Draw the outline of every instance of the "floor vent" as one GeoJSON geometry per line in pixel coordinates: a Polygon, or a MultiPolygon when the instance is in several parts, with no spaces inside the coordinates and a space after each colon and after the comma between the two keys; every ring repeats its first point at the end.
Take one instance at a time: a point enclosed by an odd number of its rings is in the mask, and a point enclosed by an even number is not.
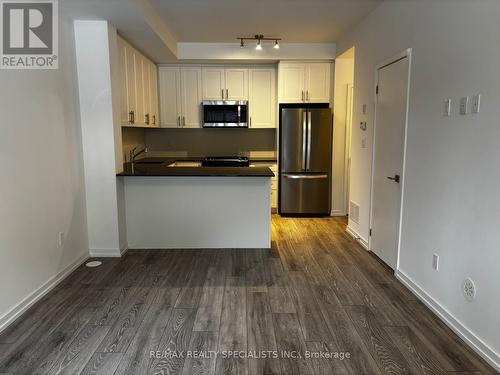
{"type": "Polygon", "coordinates": [[[359,224],[359,205],[356,203],[352,201],[350,201],[349,210],[349,219],[358,224],[359,224]]]}
{"type": "Polygon", "coordinates": [[[92,268],[97,267],[98,267],[103,264],[102,263],[101,261],[91,261],[87,263],[86,262],[86,267],[92,268]]]}

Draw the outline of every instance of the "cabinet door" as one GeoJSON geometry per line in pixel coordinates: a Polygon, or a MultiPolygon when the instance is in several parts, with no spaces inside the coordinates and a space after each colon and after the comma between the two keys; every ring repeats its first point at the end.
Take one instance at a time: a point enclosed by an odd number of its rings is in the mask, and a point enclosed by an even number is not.
{"type": "Polygon", "coordinates": [[[249,69],[249,104],[250,116],[249,120],[251,128],[276,128],[275,115],[276,110],[275,93],[276,82],[275,75],[275,69],[271,68],[249,69]]]}
{"type": "Polygon", "coordinates": [[[331,82],[330,71],[330,63],[308,63],[306,66],[306,101],[313,103],[330,103],[330,86],[331,82]]]}
{"type": "Polygon", "coordinates": [[[117,38],[118,56],[119,82],[120,96],[120,120],[121,124],[128,125],[129,120],[128,111],[129,113],[128,104],[127,79],[126,51],[126,45],[123,39],[119,37],[117,38]]]}
{"type": "Polygon", "coordinates": [[[225,68],[225,99],[234,100],[248,100],[248,69],[244,68],[225,68]]]}
{"type": "Polygon", "coordinates": [[[135,125],[144,125],[145,121],[144,120],[145,111],[144,113],[144,94],[143,89],[144,89],[143,66],[143,56],[137,51],[133,49],[134,61],[134,68],[135,86],[136,90],[135,95],[136,100],[135,109],[135,125]]]}
{"type": "Polygon", "coordinates": [[[281,63],[279,66],[278,80],[279,78],[279,103],[300,103],[304,101],[305,95],[304,82],[305,84],[305,64],[301,63],[281,63]]]}
{"type": "Polygon", "coordinates": [[[148,59],[143,56],[142,59],[142,66],[143,88],[143,98],[144,118],[143,122],[148,126],[151,126],[152,121],[151,120],[151,108],[150,85],[150,67],[151,63],[148,59]]]}
{"type": "Polygon", "coordinates": [[[224,68],[210,67],[204,67],[202,70],[202,96],[204,100],[221,100],[225,98],[225,84],[224,80],[225,76],[225,72],[224,68]]]}
{"type": "Polygon", "coordinates": [[[158,105],[158,77],[157,68],[156,64],[151,62],[149,66],[149,81],[150,103],[150,125],[155,127],[159,127],[160,121],[159,122],[158,105]]]}
{"type": "Polygon", "coordinates": [[[183,67],[181,70],[181,90],[182,112],[182,119],[181,126],[187,128],[199,128],[201,125],[201,111],[202,91],[201,87],[202,75],[202,70],[198,67],[183,67]]]}
{"type": "Polygon", "coordinates": [[[180,69],[177,67],[161,67],[159,70],[159,92],[161,127],[170,128],[175,128],[179,127],[179,118],[181,115],[181,106],[180,89],[181,85],[180,80],[180,69]]]}
{"type": "Polygon", "coordinates": [[[125,46],[126,64],[126,80],[127,102],[127,108],[128,112],[134,112],[134,116],[136,117],[136,91],[135,68],[135,59],[134,50],[128,45],[125,46]]]}

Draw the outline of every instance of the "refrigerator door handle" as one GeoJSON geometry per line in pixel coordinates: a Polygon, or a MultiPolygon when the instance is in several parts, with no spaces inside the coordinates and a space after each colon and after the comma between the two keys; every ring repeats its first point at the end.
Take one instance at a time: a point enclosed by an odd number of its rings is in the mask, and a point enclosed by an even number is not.
{"type": "Polygon", "coordinates": [[[312,118],[312,114],[310,111],[306,113],[308,118],[307,125],[307,163],[306,167],[308,171],[310,169],[311,159],[311,134],[312,118]]]}
{"type": "Polygon", "coordinates": [[[305,174],[283,174],[283,177],[287,179],[321,179],[328,178],[328,175],[326,174],[313,174],[309,175],[305,174]]]}
{"type": "Polygon", "coordinates": [[[302,127],[302,169],[305,170],[306,168],[306,164],[307,144],[307,113],[305,110],[302,114],[303,118],[301,119],[303,120],[302,127]]]}

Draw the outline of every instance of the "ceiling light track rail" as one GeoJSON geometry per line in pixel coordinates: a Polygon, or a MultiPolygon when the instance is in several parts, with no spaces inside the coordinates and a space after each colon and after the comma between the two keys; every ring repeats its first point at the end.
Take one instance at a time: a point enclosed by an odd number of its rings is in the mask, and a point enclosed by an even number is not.
{"type": "Polygon", "coordinates": [[[252,40],[250,41],[255,41],[257,42],[256,46],[256,50],[262,50],[262,42],[265,41],[274,41],[274,49],[278,49],[280,48],[279,43],[279,41],[283,40],[281,38],[271,37],[267,37],[262,34],[257,34],[253,36],[242,36],[235,38],[240,41],[240,48],[244,48],[245,46],[245,41],[252,40]]]}

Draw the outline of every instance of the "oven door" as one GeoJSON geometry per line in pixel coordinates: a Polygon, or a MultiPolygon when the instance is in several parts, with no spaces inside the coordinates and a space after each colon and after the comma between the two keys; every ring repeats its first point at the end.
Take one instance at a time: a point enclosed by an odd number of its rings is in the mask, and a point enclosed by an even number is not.
{"type": "Polygon", "coordinates": [[[219,128],[223,127],[234,128],[248,128],[248,101],[235,101],[222,100],[218,101],[202,101],[203,111],[203,128],[219,128]]]}

